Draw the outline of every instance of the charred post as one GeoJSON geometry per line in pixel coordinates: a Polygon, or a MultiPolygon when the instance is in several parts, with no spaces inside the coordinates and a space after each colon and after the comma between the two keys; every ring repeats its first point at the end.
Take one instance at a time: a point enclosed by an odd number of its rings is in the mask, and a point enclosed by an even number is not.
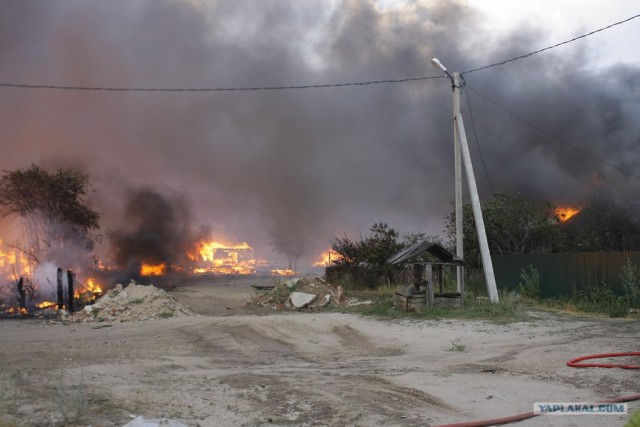
{"type": "Polygon", "coordinates": [[[68,303],[67,307],[69,312],[73,312],[74,310],[74,275],[71,269],[67,270],[68,290],[68,303]]]}
{"type": "Polygon", "coordinates": [[[26,309],[26,296],[24,286],[24,277],[22,276],[21,275],[17,283],[17,289],[19,301],[19,306],[22,312],[26,309]]]}
{"type": "Polygon", "coordinates": [[[57,270],[57,307],[58,309],[62,309],[64,305],[63,284],[62,280],[63,278],[63,271],[60,267],[57,270]]]}

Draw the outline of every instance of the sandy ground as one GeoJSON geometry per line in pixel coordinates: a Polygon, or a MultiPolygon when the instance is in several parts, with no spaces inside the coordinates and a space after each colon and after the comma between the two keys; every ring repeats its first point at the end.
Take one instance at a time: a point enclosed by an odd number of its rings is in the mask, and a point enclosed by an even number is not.
{"type": "MultiPolygon", "coordinates": [[[[501,325],[483,321],[444,320],[440,321],[380,320],[344,313],[288,313],[248,310],[244,305],[253,292],[250,283],[269,284],[273,279],[217,279],[175,287],[170,293],[200,315],[194,317],[105,324],[52,324],[36,319],[0,319],[0,426],[122,426],[138,414],[148,418],[167,417],[191,426],[282,426],[297,425],[346,426],[424,426],[505,416],[531,411],[535,401],[595,401],[640,392],[640,372],[617,369],[574,369],[564,365],[569,358],[587,354],[639,350],[640,332],[638,321],[570,317],[538,312],[529,321],[501,325]]],[[[542,416],[515,424],[523,426],[622,426],[624,416],[542,416]]],[[[640,406],[637,401],[629,404],[630,411],[640,406]]]]}

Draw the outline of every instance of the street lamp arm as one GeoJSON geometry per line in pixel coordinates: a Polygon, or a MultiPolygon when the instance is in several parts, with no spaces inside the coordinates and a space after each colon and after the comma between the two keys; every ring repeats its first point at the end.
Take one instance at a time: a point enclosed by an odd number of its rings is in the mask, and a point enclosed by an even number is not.
{"type": "Polygon", "coordinates": [[[439,69],[445,73],[447,77],[448,77],[453,80],[453,76],[449,73],[444,65],[440,62],[438,58],[432,58],[430,62],[434,68],[439,69]]]}

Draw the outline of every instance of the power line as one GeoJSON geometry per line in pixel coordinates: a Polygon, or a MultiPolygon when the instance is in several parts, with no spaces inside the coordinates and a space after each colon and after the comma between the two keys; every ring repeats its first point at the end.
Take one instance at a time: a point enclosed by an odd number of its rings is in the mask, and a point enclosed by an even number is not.
{"type": "MultiPolygon", "coordinates": [[[[357,86],[361,86],[396,83],[403,83],[408,82],[442,78],[446,76],[424,76],[415,78],[393,79],[340,83],[304,85],[268,86],[246,87],[208,88],[166,88],[118,87],[90,86],[73,86],[42,84],[0,83],[0,87],[28,89],[41,89],[64,90],[86,91],[141,92],[216,92],[239,91],[256,91],[289,90],[357,86]]],[[[481,67],[462,72],[460,76],[470,73],[498,66],[534,55],[572,42],[589,36],[640,17],[640,13],[621,21],[616,22],[605,27],[592,31],[588,33],[554,45],[506,60],[481,67]]]]}
{"type": "Polygon", "coordinates": [[[471,106],[470,98],[466,89],[466,86],[463,86],[467,100],[470,118],[474,136],[480,157],[485,176],[489,185],[492,194],[494,194],[494,190],[490,179],[487,170],[483,154],[482,153],[476,129],[471,106]]]}
{"type": "Polygon", "coordinates": [[[628,18],[621,21],[616,22],[607,26],[590,32],[563,42],[538,50],[519,56],[506,60],[481,67],[469,70],[460,74],[462,75],[498,66],[502,65],[525,58],[575,41],[589,36],[627,22],[640,17],[640,14],[633,16],[628,18]]]}
{"type": "Polygon", "coordinates": [[[640,180],[640,176],[623,168],[598,157],[586,150],[580,147],[570,143],[552,134],[544,129],[498,103],[492,99],[469,86],[467,84],[466,87],[489,102],[506,112],[515,118],[537,130],[547,136],[583,154],[584,155],[605,165],[613,168],[623,173],[640,180]]]}
{"type": "Polygon", "coordinates": [[[425,76],[423,77],[369,81],[324,84],[287,86],[270,86],[248,87],[208,88],[166,88],[116,87],[86,86],[71,86],[49,85],[26,84],[10,83],[0,83],[0,87],[28,89],[43,89],[64,90],[87,91],[137,92],[219,92],[242,91],[259,91],[290,90],[320,88],[344,87],[351,86],[363,86],[383,84],[400,83],[415,81],[444,78],[446,76],[425,76]]]}

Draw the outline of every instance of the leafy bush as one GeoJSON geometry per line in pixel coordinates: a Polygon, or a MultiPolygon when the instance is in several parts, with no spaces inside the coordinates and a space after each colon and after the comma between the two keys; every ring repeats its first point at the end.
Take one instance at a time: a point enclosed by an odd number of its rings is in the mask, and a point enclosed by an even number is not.
{"type": "Polygon", "coordinates": [[[579,298],[576,307],[582,311],[593,312],[602,312],[607,314],[611,317],[623,317],[628,311],[628,307],[626,298],[614,294],[609,285],[605,282],[599,283],[590,288],[588,296],[583,296],[579,298]]]}
{"type": "Polygon", "coordinates": [[[448,347],[443,349],[446,351],[453,352],[465,352],[469,350],[469,347],[465,344],[459,339],[455,339],[451,341],[451,345],[448,347]]]}
{"type": "Polygon", "coordinates": [[[536,268],[535,269],[531,263],[528,272],[523,269],[521,271],[521,281],[519,284],[519,291],[522,296],[529,299],[534,300],[539,300],[541,297],[541,277],[539,273],[536,268]]]}
{"type": "Polygon", "coordinates": [[[285,283],[278,285],[274,288],[273,294],[274,302],[280,304],[286,303],[289,299],[292,292],[296,291],[298,285],[289,286],[285,283]]]}
{"type": "Polygon", "coordinates": [[[465,280],[464,284],[465,290],[465,298],[473,299],[480,296],[487,296],[486,283],[482,269],[465,269],[465,280]]]}
{"type": "Polygon", "coordinates": [[[65,373],[61,368],[59,376],[58,383],[55,390],[54,397],[55,407],[65,422],[65,425],[76,424],[82,417],[88,406],[88,402],[85,395],[84,370],[81,371],[79,380],[77,384],[68,384],[65,380],[65,373]]]}
{"type": "Polygon", "coordinates": [[[629,307],[636,308],[640,308],[640,268],[636,265],[632,263],[630,259],[627,259],[627,263],[622,267],[621,274],[621,278],[626,300],[629,307]]]}
{"type": "Polygon", "coordinates": [[[519,295],[514,291],[499,291],[499,303],[494,303],[473,301],[468,303],[462,308],[431,307],[430,309],[420,312],[405,312],[397,310],[393,307],[393,300],[392,295],[385,295],[379,298],[377,302],[372,305],[355,307],[350,310],[366,315],[387,318],[435,319],[448,318],[471,319],[482,319],[494,322],[501,323],[520,321],[526,320],[527,316],[519,295]]]}

